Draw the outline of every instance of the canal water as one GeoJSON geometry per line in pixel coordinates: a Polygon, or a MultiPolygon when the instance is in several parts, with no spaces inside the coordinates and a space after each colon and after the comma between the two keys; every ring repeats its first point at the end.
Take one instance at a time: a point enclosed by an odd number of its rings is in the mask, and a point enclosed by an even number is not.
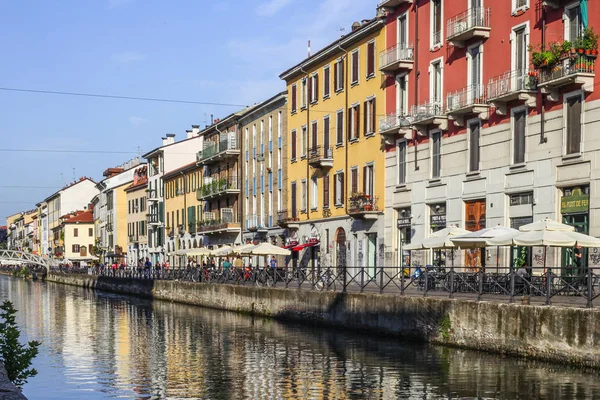
{"type": "Polygon", "coordinates": [[[42,341],[41,351],[34,364],[40,373],[23,388],[28,399],[94,399],[115,398],[140,399],[432,399],[600,399],[600,378],[597,372],[513,358],[405,342],[399,339],[280,323],[275,321],[189,306],[98,292],[51,283],[31,282],[0,276],[0,301],[10,299],[19,311],[18,322],[26,339],[42,341]]]}

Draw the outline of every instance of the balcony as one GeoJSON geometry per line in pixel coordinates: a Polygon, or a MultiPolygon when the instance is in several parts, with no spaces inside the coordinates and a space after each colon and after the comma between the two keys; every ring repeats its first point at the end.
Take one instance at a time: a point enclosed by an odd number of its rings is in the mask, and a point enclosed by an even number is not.
{"type": "Polygon", "coordinates": [[[489,38],[491,28],[490,23],[490,8],[473,7],[449,19],[447,23],[447,41],[455,47],[464,47],[465,42],[472,39],[477,38],[481,39],[485,38],[489,38]]]}
{"type": "Polygon", "coordinates": [[[267,232],[268,230],[268,226],[265,222],[266,218],[264,216],[256,215],[250,215],[246,217],[247,230],[255,232],[267,232]]]}
{"type": "Polygon", "coordinates": [[[401,112],[395,112],[382,117],[380,117],[379,132],[387,141],[388,139],[393,140],[396,135],[400,134],[406,137],[410,136],[411,132],[410,124],[410,119],[401,112]]]}
{"type": "Polygon", "coordinates": [[[112,232],[114,229],[113,223],[111,222],[106,224],[106,229],[108,232],[112,232]]]}
{"type": "Polygon", "coordinates": [[[308,159],[308,163],[315,168],[329,168],[333,167],[333,152],[332,147],[314,146],[309,149],[308,159]]]}
{"type": "Polygon", "coordinates": [[[398,7],[404,4],[412,4],[414,0],[383,0],[379,2],[378,7],[392,11],[397,7],[398,7]]]}
{"type": "Polygon", "coordinates": [[[446,105],[446,111],[448,115],[454,122],[456,126],[464,126],[464,116],[468,114],[476,114],[481,120],[487,120],[489,116],[489,106],[487,103],[486,91],[483,85],[472,85],[448,95],[446,105]]]}
{"type": "Polygon", "coordinates": [[[215,212],[204,212],[204,219],[197,224],[197,233],[210,234],[237,232],[241,231],[241,224],[237,220],[234,214],[234,210],[231,208],[221,208],[220,211],[220,218],[216,218],[219,214],[215,212]]]}
{"type": "Polygon", "coordinates": [[[136,244],[139,243],[139,236],[137,235],[129,235],[128,238],[128,243],[136,244]]]}
{"type": "Polygon", "coordinates": [[[161,223],[160,219],[158,214],[152,213],[148,213],[147,215],[147,219],[148,225],[160,225],[161,223]]]}
{"type": "Polygon", "coordinates": [[[496,108],[496,113],[500,115],[507,115],[507,103],[513,101],[523,101],[529,107],[535,107],[536,102],[537,82],[537,78],[535,73],[529,73],[524,70],[509,71],[497,77],[490,79],[487,87],[488,101],[492,107],[496,108]]]}
{"type": "Polygon", "coordinates": [[[290,229],[299,229],[299,214],[298,210],[294,211],[283,210],[278,213],[278,222],[277,220],[278,225],[282,227],[286,227],[290,229]]]}
{"type": "Polygon", "coordinates": [[[197,153],[197,163],[200,165],[205,165],[233,158],[237,158],[240,154],[240,150],[235,139],[230,138],[226,140],[222,140],[217,144],[210,145],[210,146],[197,153]]]}
{"type": "Polygon", "coordinates": [[[448,119],[444,111],[443,102],[434,100],[414,106],[412,106],[410,116],[407,118],[411,123],[414,128],[418,130],[421,135],[427,135],[427,132],[430,125],[433,125],[442,130],[448,130],[448,119]]]}
{"type": "Polygon", "coordinates": [[[160,200],[158,196],[157,190],[151,189],[153,190],[148,189],[146,190],[147,194],[147,201],[150,202],[157,202],[160,200]]]}
{"type": "Polygon", "coordinates": [[[572,85],[580,85],[585,93],[592,93],[594,89],[595,65],[595,58],[583,55],[577,55],[573,57],[565,59],[553,66],[546,67],[539,70],[538,87],[542,93],[547,94],[550,101],[559,101],[559,89],[572,85]]]}
{"type": "Polygon", "coordinates": [[[380,53],[380,71],[390,74],[394,74],[398,72],[407,72],[413,69],[414,65],[414,50],[413,46],[402,43],[385,50],[380,53]]]}
{"type": "Polygon", "coordinates": [[[201,188],[197,190],[197,199],[200,201],[207,200],[233,194],[240,194],[240,189],[239,184],[237,176],[231,176],[233,177],[219,178],[213,178],[212,182],[204,184],[201,188]]]}
{"type": "Polygon", "coordinates": [[[373,220],[378,218],[379,211],[377,204],[377,199],[367,194],[360,193],[356,193],[350,197],[349,202],[348,214],[356,219],[373,220]]]}

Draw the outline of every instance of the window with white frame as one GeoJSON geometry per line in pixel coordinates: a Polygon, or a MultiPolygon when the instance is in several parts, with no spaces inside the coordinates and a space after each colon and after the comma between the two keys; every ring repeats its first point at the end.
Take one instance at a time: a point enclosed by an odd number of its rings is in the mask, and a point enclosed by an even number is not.
{"type": "Polygon", "coordinates": [[[328,65],[324,67],[323,72],[323,99],[329,98],[330,94],[330,66],[328,65]]]}
{"type": "Polygon", "coordinates": [[[364,194],[368,196],[373,200],[374,192],[374,163],[368,163],[363,169],[363,182],[364,194]]]}
{"type": "Polygon", "coordinates": [[[396,77],[396,112],[398,116],[404,116],[408,114],[408,103],[407,80],[407,75],[400,75],[396,77]]]}
{"type": "Polygon", "coordinates": [[[524,11],[528,9],[529,7],[529,1],[531,0],[511,0],[512,2],[512,14],[514,15],[524,11]]]}
{"type": "MultiPolygon", "coordinates": [[[[327,152],[330,146],[330,116],[326,115],[323,120],[323,148],[324,152],[327,152]]],[[[328,154],[324,154],[325,157],[328,157],[328,154]]]]}
{"type": "Polygon", "coordinates": [[[431,10],[431,25],[430,41],[431,47],[442,46],[442,0],[431,0],[430,8],[431,10]]]}
{"type": "Polygon", "coordinates": [[[360,73],[359,72],[360,66],[359,49],[352,51],[351,56],[352,63],[351,66],[351,83],[354,84],[358,84],[359,82],[360,73]]]}
{"type": "Polygon", "coordinates": [[[366,100],[364,105],[365,107],[365,113],[364,117],[365,119],[364,123],[365,129],[365,136],[373,135],[376,130],[375,120],[376,122],[376,101],[375,96],[366,100]]]}
{"type": "Polygon", "coordinates": [[[435,106],[441,108],[443,103],[442,82],[442,60],[436,60],[431,63],[430,68],[431,73],[430,76],[430,98],[435,106]]]}
{"type": "Polygon", "coordinates": [[[348,111],[348,117],[349,119],[348,124],[348,128],[349,140],[359,140],[360,118],[360,104],[354,104],[348,111]]]}
{"type": "Polygon", "coordinates": [[[334,176],[334,187],[335,205],[338,206],[342,206],[344,203],[344,174],[342,171],[338,171],[334,176]]]}
{"type": "Polygon", "coordinates": [[[338,110],[336,114],[336,144],[341,146],[344,142],[344,114],[343,110],[338,110]]]}
{"type": "Polygon", "coordinates": [[[318,184],[317,177],[312,177],[311,180],[312,187],[311,188],[311,209],[317,209],[318,205],[318,194],[319,196],[318,188],[318,184]]]}
{"type": "Polygon", "coordinates": [[[565,7],[563,16],[564,26],[564,39],[569,41],[572,43],[578,38],[580,37],[583,31],[583,26],[581,16],[581,7],[579,1],[577,1],[568,6],[565,7]]]}
{"type": "Polygon", "coordinates": [[[310,99],[311,103],[315,103],[318,101],[319,89],[319,77],[317,73],[315,73],[311,76],[310,81],[310,99]]]}
{"type": "Polygon", "coordinates": [[[564,143],[565,155],[575,155],[581,153],[582,133],[582,116],[583,104],[581,92],[570,95],[566,94],[564,100],[564,119],[563,117],[564,143]]]}
{"type": "Polygon", "coordinates": [[[294,83],[291,87],[291,112],[292,114],[296,112],[297,112],[297,85],[295,84],[294,83]]]}
{"type": "Polygon", "coordinates": [[[351,187],[350,188],[350,192],[351,194],[355,194],[359,192],[359,188],[358,183],[359,181],[358,166],[355,166],[351,167],[351,176],[350,183],[351,187]]]}
{"type": "Polygon", "coordinates": [[[525,108],[520,108],[512,111],[513,142],[513,164],[520,164],[525,162],[525,151],[526,123],[526,119],[527,113],[525,108]]]}
{"type": "Polygon", "coordinates": [[[397,184],[402,185],[406,183],[406,177],[407,155],[407,147],[406,140],[398,140],[396,149],[397,155],[397,184]]]}
{"type": "Polygon", "coordinates": [[[307,107],[308,93],[308,82],[307,78],[303,78],[301,84],[302,82],[301,99],[301,108],[305,108],[307,107]]]}
{"type": "Polygon", "coordinates": [[[482,55],[480,45],[476,45],[469,48],[467,53],[468,69],[469,83],[470,89],[468,95],[468,103],[474,103],[479,102],[480,96],[483,95],[482,72],[482,55]]]}
{"type": "Polygon", "coordinates": [[[529,62],[528,58],[527,43],[527,26],[523,25],[513,29],[512,36],[512,44],[513,70],[516,71],[516,78],[519,84],[515,87],[520,90],[523,89],[521,82],[524,82],[524,77],[527,71],[529,62]]]}
{"type": "Polygon", "coordinates": [[[436,131],[431,133],[431,176],[433,179],[440,178],[441,170],[441,143],[442,135],[440,131],[436,131]]]}
{"type": "Polygon", "coordinates": [[[302,127],[302,132],[300,141],[301,151],[301,157],[303,157],[303,158],[307,156],[308,138],[307,126],[305,125],[303,126],[302,127]]]}
{"type": "Polygon", "coordinates": [[[304,180],[301,180],[301,211],[306,213],[307,209],[307,183],[306,179],[302,179],[304,180]]]}
{"type": "Polygon", "coordinates": [[[344,79],[345,75],[344,66],[344,60],[345,59],[341,58],[334,63],[334,87],[336,92],[341,92],[344,88],[344,79]]]}
{"type": "Polygon", "coordinates": [[[376,50],[375,46],[375,42],[374,40],[367,43],[367,59],[366,74],[367,78],[369,78],[375,76],[376,50]]]}
{"type": "Polygon", "coordinates": [[[474,172],[479,171],[480,167],[480,130],[481,126],[479,121],[469,123],[468,128],[469,146],[469,172],[474,172]]]}

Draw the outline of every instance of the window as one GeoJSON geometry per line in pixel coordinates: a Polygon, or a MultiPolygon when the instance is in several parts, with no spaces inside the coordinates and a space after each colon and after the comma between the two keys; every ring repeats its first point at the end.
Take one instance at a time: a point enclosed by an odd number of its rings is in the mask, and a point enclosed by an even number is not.
{"type": "Polygon", "coordinates": [[[367,44],[367,78],[373,77],[375,74],[375,43],[376,42],[372,41],[367,44]]]}
{"type": "Polygon", "coordinates": [[[352,84],[357,84],[359,81],[359,50],[356,50],[352,52],[351,57],[352,63],[351,65],[352,69],[351,73],[352,79],[352,84]]]}
{"type": "Polygon", "coordinates": [[[291,203],[292,211],[291,209],[292,218],[296,218],[297,216],[297,183],[292,181],[291,186],[291,203]]]}
{"type": "Polygon", "coordinates": [[[80,251],[80,246],[81,245],[76,244],[72,245],[72,252],[75,253],[79,253],[80,251]]]}
{"type": "Polygon", "coordinates": [[[311,124],[311,145],[312,151],[316,151],[317,150],[318,142],[318,126],[317,121],[313,121],[311,124]]]}
{"type": "Polygon", "coordinates": [[[301,142],[300,141],[301,149],[301,157],[305,158],[307,154],[308,140],[308,136],[307,127],[303,125],[302,129],[301,142]]]}
{"type": "Polygon", "coordinates": [[[307,209],[307,182],[304,178],[301,182],[301,211],[306,213],[307,209]]]}
{"type": "Polygon", "coordinates": [[[94,236],[93,229],[94,228],[89,228],[88,231],[88,236],[90,237],[94,236]]]}
{"type": "Polygon", "coordinates": [[[441,136],[442,138],[441,132],[432,133],[432,173],[431,178],[439,178],[441,171],[441,136]]]}
{"type": "Polygon", "coordinates": [[[436,61],[431,63],[431,88],[430,99],[434,102],[435,106],[441,108],[442,102],[442,61],[436,61]]]}
{"type": "Polygon", "coordinates": [[[479,170],[480,158],[480,144],[479,146],[480,138],[480,123],[476,122],[469,124],[469,172],[474,172],[479,170]]]}
{"type": "Polygon", "coordinates": [[[310,99],[311,103],[314,103],[318,101],[318,87],[319,79],[318,74],[314,73],[310,80],[311,87],[310,85],[310,99]]]}
{"type": "Polygon", "coordinates": [[[352,167],[351,170],[351,194],[358,193],[359,189],[358,188],[358,167],[352,167]]]}
{"type": "Polygon", "coordinates": [[[311,179],[312,183],[311,200],[311,209],[317,209],[318,205],[318,184],[317,177],[312,177],[311,179]]]}
{"type": "Polygon", "coordinates": [[[335,62],[334,67],[334,87],[336,92],[342,91],[344,88],[344,59],[342,58],[335,62]]]}
{"type": "Polygon", "coordinates": [[[406,183],[406,162],[407,154],[406,141],[402,140],[397,143],[397,183],[400,185],[406,183]]]}
{"type": "Polygon", "coordinates": [[[74,228],[74,237],[78,237],[78,228],[74,228]]]}
{"type": "Polygon", "coordinates": [[[577,96],[566,97],[565,103],[566,107],[566,120],[564,124],[565,134],[566,138],[565,142],[567,155],[578,154],[581,152],[581,141],[582,133],[581,122],[582,100],[581,95],[575,95],[577,96]]]}
{"type": "Polygon", "coordinates": [[[520,11],[524,11],[529,8],[529,0],[512,0],[512,10],[513,15],[520,11]]]}
{"type": "MultiPolygon", "coordinates": [[[[330,127],[330,119],[329,115],[324,116],[323,125],[323,145],[324,151],[328,151],[330,146],[330,131],[329,133],[330,127]]],[[[323,155],[327,156],[327,153],[323,155]]]]}
{"type": "Polygon", "coordinates": [[[375,133],[376,130],[375,119],[376,121],[375,98],[371,98],[365,102],[364,128],[364,132],[365,136],[371,135],[375,133]]]}
{"type": "Polygon", "coordinates": [[[293,113],[297,112],[297,87],[295,83],[291,88],[291,113],[293,113]]]}
{"type": "Polygon", "coordinates": [[[339,172],[335,174],[334,185],[335,205],[338,206],[342,206],[344,203],[344,174],[343,172],[339,172]]]}
{"type": "Polygon", "coordinates": [[[442,0],[431,0],[431,17],[432,21],[431,26],[432,26],[431,37],[431,47],[441,46],[442,42],[442,0]]]}
{"type": "Polygon", "coordinates": [[[569,7],[565,7],[563,19],[564,21],[564,38],[572,43],[579,37],[581,36],[583,29],[581,18],[581,9],[579,3],[576,3],[569,7]]]}
{"type": "Polygon", "coordinates": [[[329,65],[328,65],[324,67],[323,72],[323,76],[324,80],[323,85],[323,99],[329,98],[330,94],[330,69],[329,65]]]}
{"type": "Polygon", "coordinates": [[[301,108],[305,108],[307,107],[308,93],[308,82],[307,78],[303,78],[301,82],[302,87],[301,100],[301,108]]]}
{"type": "Polygon", "coordinates": [[[297,145],[296,141],[297,132],[296,130],[292,130],[291,133],[291,161],[295,161],[297,157],[297,145]]]}
{"type": "Polygon", "coordinates": [[[328,174],[323,177],[323,208],[329,208],[330,201],[329,188],[329,174],[328,174]]]}
{"type": "MultiPolygon", "coordinates": [[[[518,82],[521,85],[524,80],[523,77],[525,76],[528,64],[527,43],[526,31],[525,27],[521,27],[521,28],[514,30],[514,51],[513,55],[514,59],[514,70],[516,71],[518,82]]],[[[517,89],[524,89],[520,85],[517,89]]]]}
{"type": "Polygon", "coordinates": [[[482,74],[482,63],[480,47],[479,45],[473,47],[469,50],[467,54],[469,70],[468,72],[470,76],[470,83],[471,89],[470,94],[471,98],[467,99],[472,103],[479,103],[479,98],[483,95],[482,74]]]}
{"type": "Polygon", "coordinates": [[[398,116],[404,116],[408,114],[408,104],[407,83],[407,79],[406,75],[396,77],[396,97],[397,95],[396,104],[396,111],[398,116]]]}
{"type": "Polygon", "coordinates": [[[367,164],[363,169],[363,181],[364,193],[372,198],[373,198],[374,194],[374,164],[367,164]]]}
{"type": "Polygon", "coordinates": [[[353,106],[349,109],[348,116],[349,140],[359,140],[359,123],[360,105],[358,104],[353,106]]]}
{"type": "Polygon", "coordinates": [[[513,112],[513,162],[515,164],[525,163],[525,138],[526,116],[526,110],[521,111],[513,112]]]}
{"type": "Polygon", "coordinates": [[[337,119],[336,130],[337,135],[336,142],[338,145],[342,145],[344,141],[344,131],[343,129],[344,115],[342,110],[338,111],[336,115],[337,119]]]}

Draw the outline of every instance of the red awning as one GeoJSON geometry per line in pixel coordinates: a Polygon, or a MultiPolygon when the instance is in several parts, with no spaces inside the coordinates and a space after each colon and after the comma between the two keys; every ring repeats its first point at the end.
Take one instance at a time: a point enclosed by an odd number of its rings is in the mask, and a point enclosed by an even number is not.
{"type": "Polygon", "coordinates": [[[304,249],[305,248],[313,247],[319,244],[319,242],[317,241],[311,241],[311,242],[303,244],[298,245],[292,248],[292,251],[300,251],[304,249]]]}

